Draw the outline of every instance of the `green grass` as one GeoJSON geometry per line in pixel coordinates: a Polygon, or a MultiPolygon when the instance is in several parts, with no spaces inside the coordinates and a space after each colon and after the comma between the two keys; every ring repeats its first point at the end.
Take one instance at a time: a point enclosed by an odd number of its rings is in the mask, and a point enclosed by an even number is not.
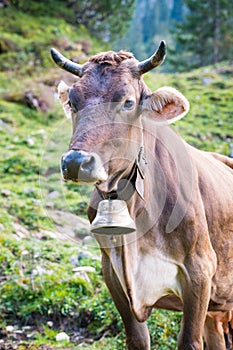
{"type": "MultiPolygon", "coordinates": [[[[108,347],[108,349],[124,349],[124,334],[122,322],[117,312],[107,289],[101,277],[101,263],[96,255],[84,257],[78,253],[85,251],[83,247],[77,244],[59,242],[52,239],[44,241],[39,241],[33,238],[17,241],[13,238],[2,235],[0,241],[0,273],[1,277],[0,292],[0,325],[14,324],[18,329],[24,325],[33,325],[39,329],[35,335],[32,343],[36,346],[45,343],[52,346],[56,345],[55,338],[56,334],[64,330],[72,337],[74,331],[78,332],[79,328],[86,328],[87,339],[77,348],[102,349],[108,347]],[[78,275],[73,272],[74,266],[71,262],[71,257],[79,257],[78,266],[93,266],[93,271],[78,275]],[[47,325],[47,321],[53,322],[52,328],[47,325]],[[91,346],[88,340],[97,339],[91,346]]],[[[170,344],[171,349],[175,347],[181,314],[155,310],[148,322],[151,333],[152,344],[155,349],[166,350],[165,344],[170,344]]],[[[63,345],[76,349],[76,345],[71,342],[63,345]]],[[[97,250],[93,251],[98,254],[97,250]]]]}
{"type": "Polygon", "coordinates": [[[51,7],[49,8],[48,3],[41,4],[41,11],[38,11],[38,3],[30,2],[31,7],[30,11],[21,11],[11,6],[1,9],[0,28],[1,32],[0,45],[2,52],[0,56],[0,68],[5,71],[10,70],[16,71],[19,66],[22,73],[31,75],[42,68],[50,66],[53,64],[48,54],[48,52],[51,46],[62,47],[64,51],[68,50],[71,57],[73,55],[82,57],[80,48],[79,41],[87,41],[91,43],[90,51],[93,52],[99,47],[99,42],[92,37],[90,41],[90,36],[84,27],[69,24],[65,21],[66,15],[72,18],[72,12],[65,7],[59,0],[49,2],[51,7]],[[51,14],[55,9],[56,15],[51,14]]]}
{"type": "MultiPolygon", "coordinates": [[[[62,110],[56,105],[45,113],[38,112],[21,103],[4,101],[0,103],[1,113],[1,144],[2,148],[1,167],[2,179],[0,187],[3,192],[0,198],[2,231],[10,237],[2,243],[0,257],[4,270],[0,275],[11,276],[1,286],[1,314],[3,324],[11,324],[13,316],[21,324],[28,322],[36,315],[46,325],[47,320],[68,318],[78,326],[80,321],[80,314],[87,311],[90,318],[86,325],[91,338],[96,338],[105,331],[107,335],[92,344],[85,342],[81,345],[69,344],[60,345],[64,349],[68,347],[88,349],[124,349],[124,333],[121,321],[102,279],[98,262],[98,274],[91,277],[91,284],[73,278],[72,269],[68,259],[77,246],[62,246],[56,242],[32,241],[17,242],[11,235],[14,231],[13,223],[19,223],[30,231],[31,235],[41,229],[53,230],[53,223],[44,210],[49,201],[52,208],[70,211],[84,216],[91,188],[87,187],[80,188],[73,184],[64,185],[60,183],[59,164],[60,156],[67,147],[71,130],[69,122],[64,119],[62,110]],[[32,254],[40,254],[33,264],[40,263],[54,274],[36,278],[34,288],[30,279],[32,267],[32,254]],[[57,190],[58,197],[49,200],[49,194],[57,190]],[[22,276],[21,266],[26,262],[27,268],[22,276]],[[29,252],[22,258],[21,254],[25,250],[29,252]],[[114,322],[114,331],[110,331],[112,322],[114,322]],[[100,292],[94,293],[97,284],[100,292]]],[[[151,88],[155,89],[162,85],[173,85],[186,95],[191,103],[191,111],[184,119],[176,124],[175,129],[188,141],[201,149],[214,150],[228,154],[232,143],[232,127],[233,85],[231,79],[221,74],[211,73],[212,81],[209,85],[202,85],[202,70],[187,74],[179,75],[147,75],[146,80],[151,88]]],[[[165,350],[175,348],[181,314],[156,310],[148,322],[150,329],[153,349],[165,350]]],[[[46,327],[36,335],[35,345],[45,343],[55,346],[54,337],[63,327],[62,323],[50,332],[46,327]]],[[[27,80],[33,86],[34,78],[27,80]]],[[[87,261],[88,266],[94,262],[87,261]]],[[[51,75],[50,70],[45,73],[51,75]]]]}
{"type": "Polygon", "coordinates": [[[188,142],[197,148],[210,151],[214,151],[228,155],[232,151],[233,135],[233,114],[232,110],[233,102],[233,66],[231,66],[220,64],[216,67],[208,67],[193,71],[189,73],[156,75],[156,73],[152,74],[146,76],[145,80],[150,88],[154,90],[162,85],[175,87],[186,96],[190,103],[190,112],[181,120],[176,123],[174,127],[177,132],[188,142]]]}
{"type": "MultiPolygon", "coordinates": [[[[80,260],[80,265],[94,266],[95,272],[88,273],[88,279],[75,276],[70,258],[86,250],[78,243],[61,242],[50,238],[45,235],[43,240],[35,239],[36,234],[41,230],[54,230],[53,222],[46,212],[47,208],[67,211],[86,217],[86,211],[92,188],[87,186],[77,186],[71,183],[65,184],[60,181],[60,156],[67,149],[71,133],[70,121],[65,120],[62,109],[54,100],[55,86],[61,78],[70,83],[74,78],[54,67],[49,55],[49,47],[56,46],[69,57],[81,55],[80,41],[85,40],[90,47],[89,55],[107,48],[90,36],[84,28],[75,27],[65,21],[67,14],[62,12],[62,1],[48,2],[46,12],[42,2],[36,2],[30,14],[9,7],[1,10],[0,27],[1,31],[0,46],[2,50],[0,57],[0,140],[1,146],[0,169],[1,173],[0,194],[0,277],[0,327],[13,323],[18,327],[38,321],[40,326],[33,342],[35,348],[43,343],[60,348],[87,349],[124,349],[124,334],[122,322],[116,310],[102,278],[100,260],[95,258],[99,255],[99,250],[92,249],[90,256],[80,260]],[[64,328],[70,335],[80,327],[85,328],[89,339],[100,339],[93,342],[87,340],[78,345],[73,343],[57,345],[54,340],[55,335],[64,328]],[[47,107],[45,111],[30,107],[25,97],[27,91],[31,92],[33,96],[45,102],[47,107]],[[20,225],[28,230],[30,238],[20,239],[15,234],[18,227],[14,225],[20,225]],[[51,15],[54,2],[58,9],[56,17],[51,15]],[[51,330],[47,325],[48,320],[53,320],[54,326],[51,330]],[[41,275],[38,268],[44,271],[41,275]]],[[[233,66],[224,63],[214,67],[208,67],[183,74],[164,74],[152,73],[145,76],[145,80],[152,91],[163,85],[170,85],[181,91],[190,101],[191,109],[188,115],[173,126],[178,133],[193,145],[201,149],[229,154],[233,148],[233,66]]],[[[155,310],[148,321],[152,343],[152,348],[161,350],[174,349],[179,329],[181,314],[155,310]]]]}

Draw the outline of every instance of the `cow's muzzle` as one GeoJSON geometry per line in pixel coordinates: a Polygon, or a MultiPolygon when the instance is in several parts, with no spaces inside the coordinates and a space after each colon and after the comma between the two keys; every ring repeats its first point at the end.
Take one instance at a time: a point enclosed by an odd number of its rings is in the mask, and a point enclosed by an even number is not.
{"type": "Polygon", "coordinates": [[[90,153],[80,150],[70,150],[62,156],[61,163],[61,169],[64,180],[71,180],[78,183],[87,183],[92,184],[101,182],[106,181],[108,177],[104,168],[98,155],[94,153],[90,153]]]}

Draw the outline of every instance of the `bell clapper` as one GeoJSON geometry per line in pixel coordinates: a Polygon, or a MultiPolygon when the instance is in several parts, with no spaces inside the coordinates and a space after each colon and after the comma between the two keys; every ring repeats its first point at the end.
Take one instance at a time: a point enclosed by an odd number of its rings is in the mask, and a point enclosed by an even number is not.
{"type": "Polygon", "coordinates": [[[113,235],[110,239],[111,242],[115,244],[117,242],[115,237],[113,235]]]}

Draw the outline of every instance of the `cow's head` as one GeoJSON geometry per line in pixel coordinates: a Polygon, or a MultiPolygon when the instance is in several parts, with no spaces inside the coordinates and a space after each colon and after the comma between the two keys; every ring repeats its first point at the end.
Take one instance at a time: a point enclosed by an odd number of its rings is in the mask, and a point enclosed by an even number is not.
{"type": "Polygon", "coordinates": [[[176,90],[168,87],[163,87],[152,93],[142,80],[142,75],[161,64],[165,57],[166,46],[163,40],[153,56],[142,62],[137,61],[131,53],[122,51],[101,53],[91,58],[82,66],[67,59],[54,49],[51,50],[54,61],[62,68],[80,77],[70,88],[62,81],[58,88],[59,98],[68,117],[72,116],[73,128],[73,133],[68,151],[62,156],[61,167],[64,179],[74,181],[78,183],[89,183],[96,184],[104,193],[116,190],[118,182],[123,176],[127,176],[138,157],[143,141],[143,112],[147,110],[149,116],[156,120],[169,123],[180,118],[186,114],[189,108],[188,100],[176,90]]]}

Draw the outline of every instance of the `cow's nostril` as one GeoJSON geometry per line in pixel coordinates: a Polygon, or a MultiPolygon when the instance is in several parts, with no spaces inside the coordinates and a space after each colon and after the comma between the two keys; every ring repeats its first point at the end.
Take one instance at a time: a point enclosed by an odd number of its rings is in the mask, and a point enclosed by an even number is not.
{"type": "Polygon", "coordinates": [[[70,150],[62,156],[61,161],[61,169],[64,179],[68,179],[76,181],[83,181],[87,180],[91,178],[91,174],[95,165],[95,157],[83,151],[80,151],[70,150]]]}
{"type": "Polygon", "coordinates": [[[91,173],[91,172],[93,169],[95,165],[95,160],[94,156],[90,156],[89,159],[86,160],[82,162],[81,167],[81,169],[90,173],[91,173]]]}
{"type": "Polygon", "coordinates": [[[61,169],[63,176],[65,180],[72,180],[76,182],[93,183],[100,181],[104,181],[107,179],[107,175],[103,167],[99,158],[96,154],[92,154],[82,151],[70,150],[62,156],[61,161],[61,169]]]}

